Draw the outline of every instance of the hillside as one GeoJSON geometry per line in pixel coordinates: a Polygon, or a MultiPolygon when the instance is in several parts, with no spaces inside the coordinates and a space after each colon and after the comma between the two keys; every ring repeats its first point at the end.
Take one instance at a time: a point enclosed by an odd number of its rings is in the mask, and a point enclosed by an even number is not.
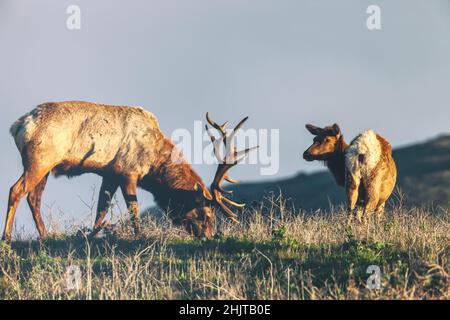
{"type": "MultiPolygon", "coordinates": [[[[406,205],[429,205],[450,207],[450,135],[443,135],[434,139],[421,143],[399,148],[394,151],[394,156],[398,169],[398,175],[397,186],[405,196],[406,205]]],[[[345,201],[344,189],[336,185],[330,173],[326,170],[310,174],[300,173],[293,177],[270,182],[250,183],[245,183],[228,188],[235,189],[236,199],[247,202],[258,201],[273,193],[277,196],[280,192],[298,208],[309,210],[328,209],[330,204],[337,205],[345,201]]]]}

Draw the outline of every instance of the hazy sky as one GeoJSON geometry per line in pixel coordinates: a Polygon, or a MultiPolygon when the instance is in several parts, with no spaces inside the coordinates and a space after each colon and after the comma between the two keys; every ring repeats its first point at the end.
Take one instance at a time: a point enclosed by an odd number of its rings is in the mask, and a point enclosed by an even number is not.
{"type": "MultiPolygon", "coordinates": [[[[169,135],[176,128],[193,129],[193,120],[203,120],[206,111],[210,111],[218,121],[230,119],[232,123],[249,114],[248,127],[280,129],[280,169],[277,178],[294,174],[301,170],[317,170],[321,166],[302,161],[299,154],[311,143],[311,137],[303,127],[306,122],[323,125],[335,122],[340,124],[345,136],[350,139],[365,128],[373,128],[397,146],[429,138],[443,132],[449,132],[450,106],[450,2],[446,0],[375,0],[311,1],[291,0],[162,0],[158,1],[64,0],[0,0],[0,91],[2,114],[0,121],[0,141],[2,145],[0,197],[0,226],[2,232],[9,188],[22,173],[20,156],[8,131],[13,121],[42,102],[74,99],[117,104],[143,105],[157,116],[164,132],[169,135]],[[381,6],[382,30],[369,31],[366,26],[366,9],[371,3],[381,6]],[[71,3],[81,7],[81,30],[71,31],[66,28],[66,9],[71,3]]],[[[99,188],[100,178],[92,174],[70,180],[50,178],[43,199],[44,215],[56,215],[62,210],[66,219],[85,218],[90,211],[81,200],[91,203],[92,187],[99,188]]],[[[232,176],[244,180],[268,179],[260,176],[257,165],[246,165],[233,169],[232,176]]],[[[24,198],[17,212],[16,223],[19,228],[25,224],[30,231],[31,214],[24,198]]],[[[215,170],[215,166],[197,165],[198,172],[208,184],[215,170]]],[[[141,191],[139,197],[142,206],[151,205],[152,196],[141,191]]]]}

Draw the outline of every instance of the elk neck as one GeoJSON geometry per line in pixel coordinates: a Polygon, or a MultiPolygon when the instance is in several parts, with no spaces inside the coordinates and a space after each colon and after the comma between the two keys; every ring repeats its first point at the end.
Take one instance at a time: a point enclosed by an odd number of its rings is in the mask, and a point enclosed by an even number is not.
{"type": "Polygon", "coordinates": [[[162,208],[166,208],[169,206],[189,205],[194,201],[195,184],[204,185],[201,179],[191,166],[185,159],[180,152],[175,157],[173,152],[179,152],[169,139],[163,142],[163,146],[157,160],[152,167],[148,175],[143,180],[142,187],[152,193],[158,205],[162,208]]]}
{"type": "Polygon", "coordinates": [[[344,139],[342,135],[338,141],[334,152],[328,159],[323,162],[330,171],[334,177],[337,184],[344,187],[345,181],[345,154],[347,151],[349,146],[344,139]]]}

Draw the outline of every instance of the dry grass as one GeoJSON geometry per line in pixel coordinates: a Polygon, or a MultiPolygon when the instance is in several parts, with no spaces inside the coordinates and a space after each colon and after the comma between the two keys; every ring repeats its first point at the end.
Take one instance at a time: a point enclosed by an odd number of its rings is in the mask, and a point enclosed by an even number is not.
{"type": "Polygon", "coordinates": [[[120,222],[103,238],[89,241],[78,235],[57,235],[43,243],[35,241],[16,241],[11,247],[0,243],[0,299],[446,299],[450,298],[449,238],[450,222],[448,209],[435,210],[394,208],[388,211],[384,221],[371,221],[368,231],[356,222],[348,226],[345,211],[335,208],[330,215],[319,212],[307,214],[286,208],[284,201],[276,199],[242,213],[242,222],[236,226],[222,220],[219,227],[220,233],[210,241],[195,240],[180,230],[173,227],[167,219],[146,218],[143,239],[133,239],[128,224],[120,222]],[[370,264],[381,268],[381,284],[379,289],[370,290],[365,283],[370,275],[365,272],[370,264]],[[69,266],[79,266],[81,272],[80,287],[70,290],[67,285],[67,271],[69,266]]]}

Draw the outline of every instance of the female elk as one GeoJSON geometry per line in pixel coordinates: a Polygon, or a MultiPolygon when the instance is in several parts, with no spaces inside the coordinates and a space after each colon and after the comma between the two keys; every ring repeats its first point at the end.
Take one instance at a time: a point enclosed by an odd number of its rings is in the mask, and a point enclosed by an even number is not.
{"type": "Polygon", "coordinates": [[[338,185],[345,186],[349,211],[353,212],[357,203],[363,206],[363,213],[365,217],[375,211],[381,216],[384,212],[385,203],[391,194],[395,185],[397,173],[395,163],[392,157],[392,150],[390,144],[382,137],[370,130],[365,131],[359,135],[348,145],[345,141],[338,124],[322,128],[307,124],[306,129],[315,136],[312,144],[303,154],[304,159],[308,161],[321,160],[329,169],[333,175],[338,185]]]}
{"type": "MultiPolygon", "coordinates": [[[[210,192],[198,176],[173,144],[161,131],[154,115],[139,107],[112,106],[78,101],[63,102],[42,104],[16,121],[12,126],[10,131],[21,154],[24,171],[21,177],[12,187],[10,192],[3,240],[10,242],[15,211],[20,200],[28,192],[28,202],[40,236],[45,238],[46,232],[40,212],[41,197],[49,174],[73,176],[89,172],[99,174],[102,178],[93,236],[104,226],[104,219],[109,207],[109,200],[120,186],[131,215],[135,233],[139,233],[138,208],[136,194],[137,186],[152,192],[158,205],[163,208],[171,207],[171,217],[175,224],[181,225],[197,237],[211,238],[215,225],[215,217],[213,207],[219,207],[232,221],[236,216],[227,205],[242,207],[236,203],[223,196],[222,181],[237,182],[228,178],[227,171],[248,154],[250,149],[238,152],[234,149],[225,161],[220,162],[210,192]]],[[[213,122],[207,114],[207,121],[221,133],[221,138],[216,140],[214,144],[215,150],[232,139],[224,133],[226,124],[220,126],[213,122]]],[[[233,131],[232,136],[247,119],[245,117],[233,131]]]]}

